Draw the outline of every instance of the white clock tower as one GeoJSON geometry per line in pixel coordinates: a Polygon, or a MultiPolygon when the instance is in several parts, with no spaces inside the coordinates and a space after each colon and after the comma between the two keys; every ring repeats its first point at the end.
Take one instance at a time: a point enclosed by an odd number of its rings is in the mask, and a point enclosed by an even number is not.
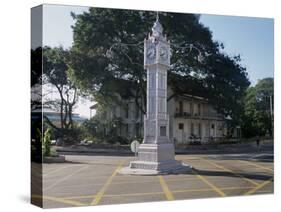
{"type": "Polygon", "coordinates": [[[157,18],[152,28],[152,33],[148,38],[144,40],[144,67],[147,71],[147,112],[144,119],[144,138],[143,142],[138,149],[138,157],[136,161],[131,161],[130,166],[122,169],[119,173],[128,174],[160,174],[175,173],[185,171],[190,171],[191,167],[183,164],[179,161],[175,160],[174,152],[175,152],[173,143],[169,140],[169,118],[167,112],[167,71],[170,67],[170,60],[171,54],[169,41],[163,35],[163,29],[157,14],[157,18]]]}

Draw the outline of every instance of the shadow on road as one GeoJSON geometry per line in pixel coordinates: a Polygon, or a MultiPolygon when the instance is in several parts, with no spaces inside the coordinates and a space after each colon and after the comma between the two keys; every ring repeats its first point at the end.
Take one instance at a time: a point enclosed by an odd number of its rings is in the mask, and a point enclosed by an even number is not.
{"type": "Polygon", "coordinates": [[[134,156],[134,154],[130,152],[126,153],[128,152],[77,152],[79,151],[73,152],[67,152],[59,151],[59,154],[62,155],[69,155],[86,156],[115,156],[130,157],[134,156]]]}
{"type": "Polygon", "coordinates": [[[250,173],[238,172],[232,173],[225,171],[218,171],[202,170],[194,168],[194,169],[199,175],[206,176],[215,176],[232,177],[236,177],[241,178],[241,176],[242,176],[249,179],[256,180],[261,180],[265,181],[269,180],[274,176],[262,174],[256,173],[250,173]]]}
{"type": "Polygon", "coordinates": [[[274,161],[274,155],[272,154],[260,154],[255,155],[223,155],[213,156],[207,157],[213,160],[237,160],[257,162],[266,162],[273,163],[274,161]]]}

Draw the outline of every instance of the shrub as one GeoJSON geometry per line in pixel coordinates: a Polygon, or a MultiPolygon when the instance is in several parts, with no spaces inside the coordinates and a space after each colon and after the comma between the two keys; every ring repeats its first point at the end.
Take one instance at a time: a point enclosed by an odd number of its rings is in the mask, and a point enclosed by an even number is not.
{"type": "Polygon", "coordinates": [[[36,131],[34,131],[33,138],[31,140],[31,160],[34,162],[42,163],[42,134],[39,128],[36,128],[36,131]]]}
{"type": "Polygon", "coordinates": [[[113,136],[106,139],[106,141],[107,143],[112,144],[119,144],[117,143],[122,144],[129,144],[129,140],[127,138],[120,136],[113,136]]]}
{"type": "Polygon", "coordinates": [[[46,128],[48,129],[44,132],[43,143],[42,149],[43,151],[43,156],[51,156],[51,133],[49,128],[46,128]]]}

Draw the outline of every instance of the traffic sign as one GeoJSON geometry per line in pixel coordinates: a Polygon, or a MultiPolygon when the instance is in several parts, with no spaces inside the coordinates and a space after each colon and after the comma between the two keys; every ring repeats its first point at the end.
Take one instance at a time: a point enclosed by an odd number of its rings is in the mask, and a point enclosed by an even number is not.
{"type": "Polygon", "coordinates": [[[131,151],[135,153],[135,155],[138,151],[138,148],[140,144],[137,140],[134,140],[131,144],[130,148],[131,146],[131,151]]]}

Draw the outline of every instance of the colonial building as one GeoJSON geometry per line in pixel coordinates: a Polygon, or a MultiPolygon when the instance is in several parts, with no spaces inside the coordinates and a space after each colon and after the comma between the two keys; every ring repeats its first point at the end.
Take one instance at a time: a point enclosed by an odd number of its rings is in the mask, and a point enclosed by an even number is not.
{"type": "Polygon", "coordinates": [[[168,109],[170,116],[170,134],[175,143],[182,143],[199,141],[202,142],[206,142],[217,139],[222,138],[227,135],[227,126],[226,121],[223,116],[214,109],[212,105],[210,105],[206,99],[200,97],[189,95],[182,95],[176,97],[172,99],[168,102],[168,109]]]}
{"type": "MultiPolygon", "coordinates": [[[[217,140],[227,136],[234,138],[240,137],[241,135],[239,128],[228,128],[226,118],[217,112],[211,104],[205,99],[201,97],[189,95],[184,95],[176,96],[169,100],[167,105],[167,109],[169,116],[169,138],[176,144],[195,142],[207,142],[217,140]]],[[[118,135],[131,139],[143,137],[143,123],[144,117],[140,110],[137,106],[134,99],[129,99],[125,100],[122,100],[123,104],[122,106],[118,104],[109,106],[105,109],[101,121],[103,123],[109,122],[114,120],[118,120],[122,123],[114,125],[114,126],[118,135]]],[[[90,108],[93,109],[97,109],[97,103],[90,108]]],[[[105,133],[109,133],[109,130],[105,128],[105,133]]]]}
{"type": "MultiPolygon", "coordinates": [[[[118,104],[114,104],[109,106],[102,111],[104,111],[101,117],[100,122],[105,125],[104,130],[104,134],[109,134],[111,130],[107,127],[106,123],[114,122],[111,127],[115,127],[118,135],[121,136],[125,137],[129,139],[138,138],[143,136],[143,115],[133,99],[125,99],[127,100],[122,100],[123,104],[122,105],[118,104]]],[[[90,107],[91,110],[98,110],[98,103],[90,107]]]]}

